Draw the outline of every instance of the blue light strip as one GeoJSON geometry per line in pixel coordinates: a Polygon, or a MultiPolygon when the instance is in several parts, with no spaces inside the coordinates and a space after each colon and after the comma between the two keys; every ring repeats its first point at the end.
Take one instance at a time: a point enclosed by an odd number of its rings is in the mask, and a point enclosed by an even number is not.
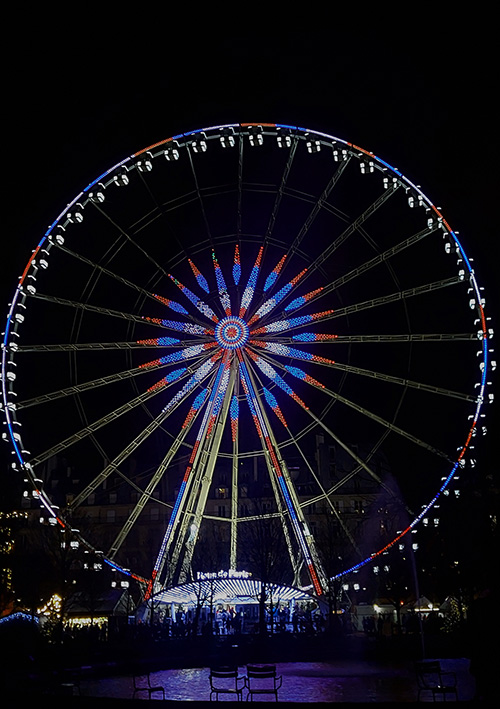
{"type": "Polygon", "coordinates": [[[258,254],[256,261],[253,267],[247,283],[247,285],[243,293],[239,316],[243,317],[251,304],[260,270],[260,263],[263,251],[262,246],[258,254]]]}
{"type": "Polygon", "coordinates": [[[176,321],[168,320],[161,320],[162,326],[171,329],[189,334],[196,335],[202,335],[209,334],[209,331],[205,327],[189,322],[188,323],[176,321]]]}
{"type": "Polygon", "coordinates": [[[239,247],[236,243],[235,250],[233,261],[233,266],[232,271],[233,281],[235,285],[238,285],[241,277],[241,269],[240,260],[239,247]]]}
{"type": "Polygon", "coordinates": [[[279,290],[273,297],[269,299],[258,309],[256,313],[251,319],[249,323],[250,324],[272,311],[278,303],[282,301],[295,286],[302,276],[306,273],[306,269],[305,269],[279,290]]]}
{"type": "Polygon", "coordinates": [[[219,296],[222,307],[225,312],[226,316],[231,316],[231,305],[229,296],[226,284],[222,270],[218,262],[214,252],[212,250],[212,256],[219,296]]]}
{"type": "Polygon", "coordinates": [[[169,274],[169,276],[174,283],[178,286],[181,291],[195,306],[199,311],[209,319],[215,322],[219,321],[218,320],[217,316],[211,308],[188,288],[181,283],[176,278],[169,274]]]}
{"type": "Polygon", "coordinates": [[[183,387],[163,409],[164,412],[169,410],[206,377],[214,366],[215,362],[219,357],[219,355],[215,355],[200,366],[183,387]]]}
{"type": "Polygon", "coordinates": [[[207,280],[199,270],[191,259],[188,259],[188,261],[198,284],[208,295],[209,292],[209,288],[207,280]]]}
{"type": "Polygon", "coordinates": [[[170,354],[160,358],[157,361],[162,364],[174,363],[175,362],[195,357],[203,353],[207,349],[203,343],[199,345],[190,346],[179,351],[171,353],[170,354]]]}

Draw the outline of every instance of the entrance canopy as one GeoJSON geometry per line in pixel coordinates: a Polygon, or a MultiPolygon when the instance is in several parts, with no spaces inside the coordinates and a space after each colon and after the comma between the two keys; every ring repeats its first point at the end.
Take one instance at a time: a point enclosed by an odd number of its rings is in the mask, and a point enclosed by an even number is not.
{"type": "MultiPolygon", "coordinates": [[[[166,604],[170,603],[192,605],[212,605],[217,603],[240,604],[255,604],[259,602],[262,588],[262,581],[246,578],[213,578],[188,583],[165,590],[155,596],[155,600],[166,604]]],[[[296,601],[312,601],[317,602],[316,598],[310,593],[295,587],[284,586],[277,584],[266,584],[267,598],[274,603],[296,601]]]]}

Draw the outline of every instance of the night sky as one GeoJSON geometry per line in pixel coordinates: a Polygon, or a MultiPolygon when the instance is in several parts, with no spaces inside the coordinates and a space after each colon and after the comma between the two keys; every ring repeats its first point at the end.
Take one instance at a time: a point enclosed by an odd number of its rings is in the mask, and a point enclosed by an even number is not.
{"type": "Polygon", "coordinates": [[[5,132],[3,150],[8,179],[4,191],[3,224],[9,235],[9,248],[2,256],[2,296],[8,297],[31,251],[48,224],[84,185],[128,154],[171,135],[214,124],[251,121],[278,122],[309,127],[352,141],[395,165],[438,204],[454,229],[460,231],[467,252],[480,262],[481,281],[489,285],[494,277],[494,265],[487,251],[495,235],[494,202],[497,191],[496,157],[498,145],[498,111],[495,99],[498,76],[494,45],[483,27],[484,41],[472,47],[451,34],[449,46],[436,26],[425,36],[418,32],[390,45],[361,38],[297,32],[280,37],[270,32],[195,39],[186,34],[158,49],[153,42],[136,51],[112,49],[113,41],[97,36],[93,46],[73,38],[59,38],[57,47],[45,42],[45,38],[27,35],[17,44],[3,82],[5,132]],[[24,65],[20,60],[28,51],[36,60],[24,65]]]}
{"type": "MultiPolygon", "coordinates": [[[[4,73],[5,126],[4,139],[4,195],[0,304],[5,313],[18,276],[47,227],[78,191],[109,167],[139,149],[178,133],[221,123],[264,121],[304,126],[338,136],[376,153],[421,187],[459,233],[466,252],[475,259],[477,278],[485,288],[487,311],[494,319],[498,304],[497,263],[493,254],[498,228],[496,222],[498,133],[498,66],[490,31],[471,20],[457,35],[446,25],[425,25],[410,38],[406,31],[383,37],[338,27],[330,32],[246,33],[195,38],[186,31],[161,30],[161,42],[156,27],[132,41],[110,41],[106,36],[86,36],[82,44],[69,34],[52,45],[46,36],[24,34],[12,51],[9,71],[4,73]],[[27,52],[33,60],[26,64],[20,61],[27,52]],[[469,41],[479,31],[483,41],[469,41]]],[[[494,434],[486,442],[486,450],[492,455],[494,434]]]]}

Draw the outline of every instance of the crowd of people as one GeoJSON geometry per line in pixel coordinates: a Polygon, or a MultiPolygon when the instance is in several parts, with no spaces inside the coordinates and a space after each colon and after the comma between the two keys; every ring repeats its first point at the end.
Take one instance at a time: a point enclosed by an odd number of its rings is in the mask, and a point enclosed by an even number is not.
{"type": "Polygon", "coordinates": [[[65,638],[73,638],[91,635],[95,640],[102,641],[110,639],[117,634],[165,640],[169,638],[186,638],[200,636],[227,636],[243,634],[248,635],[261,633],[263,629],[269,634],[291,634],[295,636],[317,636],[328,632],[337,635],[348,635],[354,632],[360,632],[370,637],[387,637],[399,634],[412,634],[421,632],[423,624],[427,631],[436,631],[442,622],[434,613],[426,619],[414,613],[404,613],[398,624],[394,613],[380,613],[353,617],[349,612],[334,613],[330,616],[318,608],[297,604],[291,608],[285,605],[266,608],[264,622],[260,622],[259,606],[245,606],[219,605],[215,607],[192,608],[180,606],[175,609],[167,608],[155,613],[153,619],[136,620],[133,616],[88,624],[67,624],[64,629],[65,638]]]}
{"type": "MultiPolygon", "coordinates": [[[[239,634],[254,634],[261,631],[258,606],[247,608],[237,608],[229,605],[214,608],[201,608],[197,614],[193,608],[179,609],[172,615],[166,612],[149,624],[158,638],[173,637],[189,637],[194,635],[211,636],[223,636],[239,634]]],[[[329,626],[326,614],[314,609],[297,605],[292,609],[284,605],[265,611],[265,627],[267,632],[272,634],[287,633],[313,635],[324,633],[329,626]]],[[[338,632],[346,631],[351,626],[346,614],[339,614],[330,625],[334,625],[338,632]]]]}

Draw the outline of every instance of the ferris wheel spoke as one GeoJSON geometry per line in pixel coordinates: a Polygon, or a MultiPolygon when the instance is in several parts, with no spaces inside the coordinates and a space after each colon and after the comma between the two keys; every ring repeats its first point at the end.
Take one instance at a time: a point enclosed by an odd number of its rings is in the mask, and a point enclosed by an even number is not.
{"type": "MultiPolygon", "coordinates": [[[[68,249],[66,246],[59,246],[60,249],[77,259],[78,259],[90,266],[95,271],[97,271],[119,282],[129,288],[136,291],[145,297],[157,302],[158,301],[169,308],[176,312],[189,317],[193,321],[202,324],[204,323],[191,315],[182,305],[171,299],[167,298],[145,289],[129,280],[77,253],[68,249]]],[[[204,315],[206,313],[198,307],[197,300],[190,298],[204,315]]],[[[188,290],[189,294],[188,298],[192,295],[188,290]]]]}
{"type": "Polygon", "coordinates": [[[210,228],[205,208],[203,197],[201,192],[190,146],[187,143],[186,149],[190,165],[195,186],[195,191],[197,196],[201,211],[203,220],[205,226],[207,237],[212,248],[214,247],[213,239],[210,228]]]}
{"type": "Polygon", "coordinates": [[[240,133],[238,141],[238,155],[237,178],[237,197],[236,220],[236,232],[238,240],[241,238],[242,228],[242,209],[243,187],[243,162],[244,148],[243,135],[240,133]]]}
{"type": "Polygon", "coordinates": [[[348,315],[365,310],[399,301],[404,301],[408,299],[462,283],[462,279],[458,276],[444,279],[396,292],[395,293],[337,309],[330,317],[334,318],[348,315]]]}
{"type": "Polygon", "coordinates": [[[285,502],[294,533],[313,585],[319,596],[325,590],[326,578],[317,553],[314,540],[309,531],[286,465],[282,459],[271,428],[268,423],[264,408],[261,403],[251,379],[251,370],[245,362],[244,356],[238,351],[240,363],[240,376],[247,400],[259,435],[265,441],[272,464],[274,474],[277,478],[281,494],[285,502]]]}
{"type": "Polygon", "coordinates": [[[178,330],[192,334],[209,334],[211,331],[199,325],[188,326],[186,323],[180,323],[170,320],[163,320],[159,318],[153,318],[125,313],[119,310],[115,310],[96,305],[93,305],[51,295],[44,294],[37,292],[29,297],[35,298],[82,311],[86,311],[90,313],[96,313],[134,322],[151,325],[172,330],[178,330]]]}
{"type": "MultiPolygon", "coordinates": [[[[317,199],[313,207],[308,216],[291,245],[289,252],[290,256],[296,253],[299,249],[302,242],[312,225],[314,221],[327,201],[330,194],[339,181],[351,158],[349,156],[347,159],[339,163],[336,170],[321,194],[317,199]]],[[[373,205],[369,213],[365,212],[354,224],[358,223],[361,224],[378,206],[374,208],[373,205]]],[[[318,268],[320,264],[318,261],[318,268]]]]}
{"type": "Polygon", "coordinates": [[[179,433],[173,442],[170,448],[140,496],[133,510],[131,511],[127,520],[112,544],[108,552],[108,556],[113,560],[123,543],[142,513],[146,505],[152,498],[154,491],[158,485],[193,425],[201,409],[201,402],[205,396],[205,390],[202,395],[192,406],[179,433]]]}
{"type": "MultiPolygon", "coordinates": [[[[369,260],[323,287],[320,292],[311,299],[311,301],[324,297],[337,290],[350,281],[366,273],[371,269],[387,261],[392,257],[403,252],[403,251],[420,242],[422,239],[436,231],[436,229],[427,227],[375,257],[369,260]]],[[[304,303],[298,307],[303,307],[304,303]]]]}
{"type": "Polygon", "coordinates": [[[39,293],[35,293],[32,297],[70,307],[76,310],[85,311],[118,318],[134,322],[187,333],[193,335],[208,335],[213,334],[213,330],[203,325],[189,322],[182,322],[166,319],[156,318],[152,318],[148,316],[140,316],[86,303],[74,301],[54,296],[39,293]]]}
{"type": "Polygon", "coordinates": [[[68,248],[65,244],[56,246],[63,252],[89,266],[93,271],[97,271],[102,274],[114,280],[148,298],[154,299],[155,298],[154,294],[137,284],[107,268],[93,261],[89,258],[68,248]]]}
{"type": "MultiPolygon", "coordinates": [[[[167,367],[173,363],[169,361],[165,362],[161,357],[160,359],[147,363],[131,369],[116,373],[78,384],[32,398],[24,400],[18,403],[17,408],[21,409],[81,393],[85,391],[92,390],[98,387],[111,384],[167,367]]],[[[198,363],[204,362],[208,357],[197,357],[193,354],[198,363]]],[[[194,365],[190,365],[187,370],[192,372],[194,365]]],[[[184,361],[188,361],[189,357],[183,357],[184,361]]],[[[175,361],[179,361],[178,357],[175,361]]]]}
{"type": "Polygon", "coordinates": [[[368,377],[389,383],[411,388],[426,392],[473,403],[477,403],[477,397],[464,393],[437,386],[411,380],[406,378],[393,376],[383,373],[337,362],[330,364],[319,362],[320,366],[327,366],[356,375],[368,377]]]}
{"type": "Polygon", "coordinates": [[[209,375],[215,362],[213,356],[208,364],[213,366],[207,366],[207,361],[197,371],[167,404],[159,415],[118,454],[88,486],[77,495],[71,503],[71,507],[75,508],[82,504],[88,497],[92,493],[115,471],[120,474],[118,466],[124,462],[153,432],[161,426],[164,422],[191,393],[194,389],[202,383],[209,375]]]}
{"type": "Polygon", "coordinates": [[[176,568],[183,545],[185,549],[179,572],[178,583],[185,583],[191,566],[194,550],[196,544],[214,473],[221,444],[222,436],[228,416],[235,381],[236,369],[231,364],[228,357],[227,367],[221,379],[221,389],[216,398],[216,406],[211,414],[203,454],[199,457],[197,466],[193,466],[193,478],[192,489],[197,490],[196,505],[192,497],[181,522],[179,531],[171,562],[173,567],[176,568]],[[188,527],[191,531],[186,542],[188,527]]]}
{"type": "MultiPolygon", "coordinates": [[[[334,319],[351,315],[355,313],[390,304],[400,301],[404,302],[408,299],[422,295],[462,283],[460,276],[456,276],[425,284],[364,301],[339,308],[322,316],[324,320],[334,319]]],[[[298,321],[286,330],[296,329],[304,326],[304,321],[298,321]]],[[[284,312],[280,315],[286,317],[287,313],[284,312]]]]}
{"type": "MultiPolygon", "coordinates": [[[[451,398],[455,398],[473,403],[477,402],[477,397],[461,392],[454,391],[446,388],[421,382],[414,381],[404,377],[397,377],[393,375],[342,363],[291,347],[282,343],[277,343],[273,341],[260,341],[252,340],[251,344],[257,347],[259,351],[264,350],[266,358],[273,360],[268,354],[290,357],[300,360],[343,371],[347,373],[368,377],[389,383],[451,398]]],[[[286,366],[286,370],[292,373],[298,372],[300,377],[307,381],[307,375],[296,367],[286,366]]]]}
{"type": "Polygon", "coordinates": [[[359,558],[362,558],[361,553],[346,523],[345,523],[331,499],[331,491],[327,491],[313,468],[294,435],[287,427],[291,440],[299,453],[304,464],[317,485],[319,492],[320,493],[305,502],[301,503],[301,507],[306,507],[320,500],[325,500],[331,512],[335,517],[339,525],[343,531],[346,537],[359,558]]]}
{"type": "Polygon", "coordinates": [[[416,342],[443,342],[478,341],[477,333],[411,333],[391,334],[369,335],[339,335],[331,336],[313,335],[312,338],[304,335],[298,336],[294,336],[290,339],[281,338],[279,341],[285,344],[300,342],[305,343],[314,341],[316,344],[320,342],[328,343],[334,339],[338,344],[347,343],[391,343],[416,342]]]}
{"type": "Polygon", "coordinates": [[[366,417],[404,438],[435,455],[453,463],[448,455],[414,435],[397,426],[349,399],[337,393],[325,388],[321,390],[329,396],[337,400],[366,417]]]}
{"type": "Polygon", "coordinates": [[[232,444],[231,457],[231,489],[230,556],[230,569],[237,569],[238,516],[239,482],[239,437],[240,433],[239,428],[239,378],[235,376],[232,398],[230,404],[230,423],[232,444]]]}
{"type": "Polygon", "coordinates": [[[389,199],[398,191],[399,184],[392,189],[387,189],[331,243],[331,245],[324,250],[320,256],[313,261],[308,269],[307,277],[321,266],[325,261],[329,259],[336,250],[366,222],[368,218],[372,215],[389,199]]]}
{"type": "Polygon", "coordinates": [[[268,444],[264,435],[263,426],[259,421],[259,417],[271,432],[272,430],[265,417],[265,409],[258,402],[258,398],[257,389],[252,381],[254,376],[246,362],[242,368],[242,361],[240,361],[240,377],[245,397],[252,415],[262,447],[262,451],[268,471],[277,511],[277,515],[281,523],[284,537],[291,565],[295,575],[298,569],[289,531],[286,522],[286,516],[289,515],[292,522],[293,518],[289,510],[290,505],[283,496],[283,492],[279,487],[276,479],[277,469],[276,465],[272,466],[272,459],[269,454],[268,444]]]}
{"type": "MultiPolygon", "coordinates": [[[[340,163],[334,174],[320,196],[314,200],[312,209],[287,253],[288,260],[299,251],[301,243],[312,226],[316,218],[327,201],[328,197],[340,178],[348,163],[350,158],[340,163]]],[[[299,281],[306,273],[307,269],[303,269],[300,273],[272,297],[262,304],[256,312],[249,324],[261,318],[265,321],[266,317],[291,290],[296,287],[299,281]]],[[[275,207],[266,234],[266,239],[270,238],[276,215],[278,201],[286,191],[286,181],[291,165],[290,159],[286,166],[275,203],[275,207]]],[[[264,291],[268,290],[279,278],[282,263],[280,263],[280,269],[275,268],[269,275],[264,291]],[[272,276],[272,281],[268,282],[272,276]]]]}
{"type": "Polygon", "coordinates": [[[52,344],[35,344],[19,346],[17,350],[19,353],[34,352],[42,353],[43,352],[87,352],[91,351],[96,352],[108,350],[122,350],[160,348],[187,347],[200,342],[200,339],[189,341],[172,338],[157,338],[155,339],[130,341],[116,342],[87,342],[52,344]],[[160,343],[160,339],[165,340],[160,343]]]}
{"type": "Polygon", "coordinates": [[[295,135],[291,143],[286,164],[283,171],[270,218],[266,229],[264,242],[267,243],[273,231],[276,220],[286,188],[287,183],[295,156],[298,144],[298,140],[295,135]]]}
{"type": "Polygon", "coordinates": [[[305,332],[291,337],[273,336],[273,343],[287,345],[300,343],[301,345],[314,343],[316,345],[321,343],[326,344],[331,344],[334,342],[339,344],[348,343],[392,343],[397,344],[401,343],[424,342],[443,342],[477,341],[478,337],[476,333],[465,332],[463,333],[411,333],[368,335],[363,334],[341,335],[336,335],[305,332]]]}
{"type": "MultiPolygon", "coordinates": [[[[337,444],[346,451],[346,452],[357,464],[361,468],[393,499],[400,503],[399,498],[393,490],[383,482],[383,481],[371,467],[347,444],[328,427],[324,421],[310,410],[308,408],[307,412],[310,417],[314,419],[337,444]]],[[[412,514],[411,510],[406,506],[405,506],[408,512],[412,514]]]]}
{"type": "MultiPolygon", "coordinates": [[[[284,190],[284,194],[288,197],[313,205],[317,202],[317,196],[301,190],[288,186],[284,190]]],[[[329,202],[323,202],[322,206],[323,210],[335,216],[339,220],[347,224],[350,222],[349,216],[337,208],[329,202]]],[[[300,249],[296,249],[295,253],[300,253],[300,249]]],[[[348,156],[347,161],[350,159],[348,156]]]]}
{"type": "MultiPolygon", "coordinates": [[[[318,389],[330,397],[335,399],[346,405],[388,429],[404,437],[423,448],[438,456],[449,460],[449,456],[441,451],[392,423],[375,414],[364,407],[329,389],[297,367],[288,365],[283,365],[277,361],[269,358],[265,361],[271,362],[272,360],[273,365],[284,369],[298,379],[305,382],[318,389]]],[[[268,368],[263,368],[267,375],[271,377],[280,387],[280,382],[273,367],[269,364],[268,368]]],[[[395,382],[402,385],[404,381],[399,381],[394,377],[395,382]]],[[[305,404],[295,396],[294,396],[298,403],[305,404]]],[[[256,363],[262,367],[258,358],[256,363]]],[[[432,392],[436,393],[433,387],[432,392]]]]}
{"type": "MultiPolygon", "coordinates": [[[[101,428],[107,425],[126,413],[127,413],[156,395],[171,384],[163,379],[143,393],[85,427],[65,439],[44,452],[32,458],[30,462],[32,466],[36,466],[55,455],[69,448],[86,437],[93,434],[101,428]]],[[[188,376],[187,368],[183,368],[172,373],[173,377],[171,381],[176,381],[188,376]]]]}
{"type": "MultiPolygon", "coordinates": [[[[217,369],[206,404],[204,406],[205,410],[187,466],[172,511],[152,572],[150,582],[146,594],[148,598],[162,574],[171,547],[175,542],[176,534],[186,506],[188,502],[188,494],[193,485],[195,479],[199,461],[202,454],[206,438],[212,431],[225,398],[225,388],[229,374],[230,357],[228,351],[226,351],[217,369]]],[[[175,574],[177,561],[180,554],[180,547],[176,549],[177,559],[169,564],[169,575],[175,574]]],[[[195,531],[195,540],[197,536],[197,531],[195,531]]],[[[184,540],[182,535],[181,544],[184,540]]]]}
{"type": "Polygon", "coordinates": [[[93,201],[92,204],[99,213],[120,233],[122,237],[136,249],[154,266],[157,271],[165,276],[167,275],[165,271],[161,265],[141,246],[131,237],[127,230],[118,225],[114,220],[103,208],[102,206],[93,201]]]}
{"type": "MultiPolygon", "coordinates": [[[[300,328],[320,318],[324,320],[346,316],[366,310],[400,301],[404,303],[408,299],[464,282],[460,276],[457,276],[425,284],[369,300],[335,309],[330,309],[314,315],[300,316],[290,318],[287,311],[295,310],[312,301],[323,296],[326,288],[317,289],[302,297],[297,298],[278,314],[274,314],[276,306],[284,296],[280,290],[279,297],[269,299],[261,308],[262,314],[267,315],[268,324],[259,329],[253,331],[253,334],[260,335],[264,333],[286,331],[300,328]]],[[[296,277],[286,288],[285,296],[289,294],[300,278],[296,277]]],[[[257,313],[253,316],[253,320],[257,320],[257,313]]],[[[297,275],[307,277],[308,273],[297,275]]]]}
{"type": "Polygon", "coordinates": [[[185,248],[185,245],[173,230],[169,221],[166,217],[167,213],[165,206],[161,204],[157,197],[157,195],[153,193],[152,189],[149,183],[145,178],[148,172],[139,171],[138,174],[145,188],[149,195],[154,206],[155,213],[159,214],[161,217],[165,226],[169,233],[171,238],[174,239],[181,252],[187,258],[187,252],[185,248]]]}
{"type": "Polygon", "coordinates": [[[149,370],[139,367],[110,375],[68,387],[19,402],[18,407],[20,409],[45,403],[84,392],[88,390],[92,390],[98,387],[110,384],[146,373],[155,369],[162,368],[168,366],[158,364],[149,370]]]}

